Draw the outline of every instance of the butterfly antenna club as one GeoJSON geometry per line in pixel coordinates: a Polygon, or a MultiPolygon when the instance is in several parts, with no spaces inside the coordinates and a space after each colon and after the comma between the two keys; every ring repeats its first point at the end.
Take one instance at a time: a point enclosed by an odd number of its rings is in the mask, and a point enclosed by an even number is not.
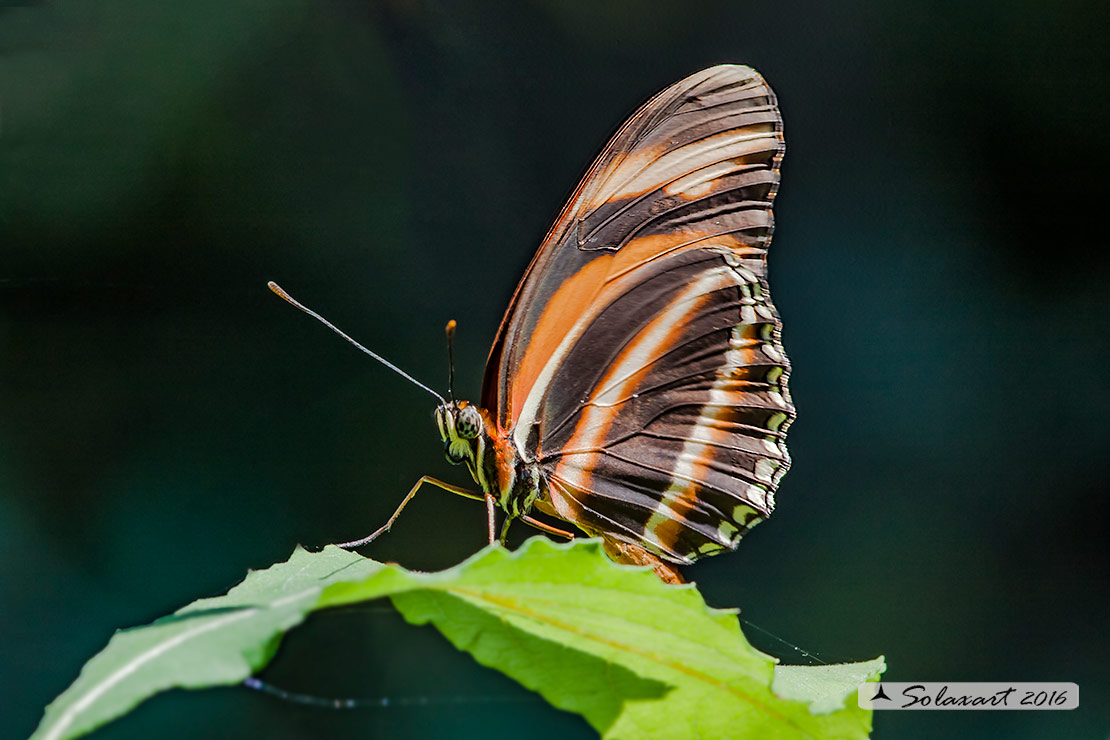
{"type": "Polygon", "coordinates": [[[441,404],[447,403],[440,394],[414,378],[406,372],[376,353],[368,349],[352,338],[319,314],[300,303],[274,282],[270,281],[267,285],[269,289],[290,304],[319,321],[361,351],[370,356],[395,372],[429,393],[439,400],[441,404]]]}

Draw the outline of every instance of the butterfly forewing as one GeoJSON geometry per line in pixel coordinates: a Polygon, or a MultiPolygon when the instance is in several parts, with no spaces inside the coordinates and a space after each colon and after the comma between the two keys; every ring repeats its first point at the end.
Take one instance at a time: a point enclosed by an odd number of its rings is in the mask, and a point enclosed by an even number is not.
{"type": "Polygon", "coordinates": [[[771,210],[783,148],[780,119],[773,93],[753,69],[721,65],[690,76],[647,102],[618,132],[589,171],[546,238],[513,298],[488,361],[483,401],[525,461],[540,466],[550,498],[536,502],[539,508],[595,533],[681,563],[735,546],[738,538],[772,508],[775,487],[790,462],[782,439],[794,413],[786,385],[789,367],[779,339],[779,319],[769,297],[765,257],[773,226],[771,210]]]}

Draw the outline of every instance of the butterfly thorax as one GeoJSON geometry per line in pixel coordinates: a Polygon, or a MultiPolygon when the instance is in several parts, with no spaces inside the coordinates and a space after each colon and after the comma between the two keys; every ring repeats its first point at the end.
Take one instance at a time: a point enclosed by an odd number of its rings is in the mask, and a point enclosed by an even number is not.
{"type": "Polygon", "coordinates": [[[522,459],[508,435],[501,432],[487,410],[465,400],[441,405],[436,409],[435,418],[444,447],[445,458],[452,464],[465,464],[483,493],[494,496],[501,508],[512,518],[527,515],[544,488],[543,478],[535,464],[528,464],[522,459]]]}

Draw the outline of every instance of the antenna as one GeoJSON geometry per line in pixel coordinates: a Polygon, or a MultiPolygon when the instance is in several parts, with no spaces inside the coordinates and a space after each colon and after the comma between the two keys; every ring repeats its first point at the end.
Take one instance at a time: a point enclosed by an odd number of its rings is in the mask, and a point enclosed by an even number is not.
{"type": "Polygon", "coordinates": [[[445,328],[449,363],[449,397],[452,404],[455,403],[454,386],[453,340],[456,326],[456,322],[452,319],[447,324],[445,328]]]}
{"type": "Polygon", "coordinates": [[[436,397],[442,405],[447,403],[441,395],[382,357],[362,345],[349,336],[319,314],[303,305],[293,298],[283,289],[271,280],[267,285],[269,289],[287,302],[319,321],[360,350],[378,361],[419,387],[436,397]]]}

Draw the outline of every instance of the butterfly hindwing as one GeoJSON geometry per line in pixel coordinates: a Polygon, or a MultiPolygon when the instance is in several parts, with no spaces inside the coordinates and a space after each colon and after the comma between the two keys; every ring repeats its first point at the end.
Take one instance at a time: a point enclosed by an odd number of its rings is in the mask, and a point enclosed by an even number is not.
{"type": "Polygon", "coordinates": [[[774,95],[756,72],[745,66],[719,66],[697,73],[660,93],[634,114],[603,151],[548,234],[515,295],[489,359],[482,399],[525,461],[539,465],[549,493],[536,506],[593,533],[648,550],[670,561],[685,562],[734,546],[744,532],[772,510],[775,487],[790,462],[782,439],[794,413],[786,384],[789,368],[779,337],[780,323],[768,293],[765,256],[773,225],[771,211],[783,148],[780,119],[774,95]]]}

